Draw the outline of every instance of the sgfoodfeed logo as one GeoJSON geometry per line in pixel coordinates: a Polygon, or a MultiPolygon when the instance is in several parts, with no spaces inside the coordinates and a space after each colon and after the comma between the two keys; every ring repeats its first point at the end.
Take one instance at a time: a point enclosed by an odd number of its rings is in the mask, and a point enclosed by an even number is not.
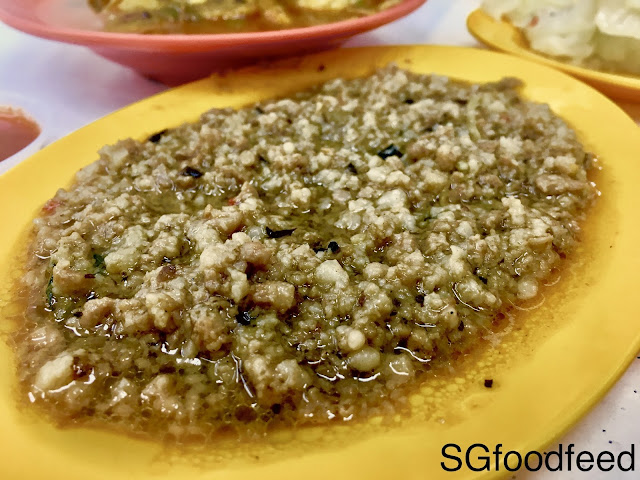
{"type": "Polygon", "coordinates": [[[551,472],[567,472],[574,471],[587,472],[591,471],[610,472],[635,472],[635,445],[631,444],[630,449],[616,454],[610,451],[601,451],[596,453],[588,451],[577,451],[574,444],[567,445],[559,444],[557,449],[543,452],[533,451],[522,453],[512,450],[506,450],[502,444],[491,447],[479,443],[473,444],[464,449],[456,444],[450,443],[442,446],[442,457],[441,468],[447,472],[455,472],[466,469],[476,472],[491,471],[501,471],[514,472],[520,470],[535,472],[544,468],[551,472]]]}

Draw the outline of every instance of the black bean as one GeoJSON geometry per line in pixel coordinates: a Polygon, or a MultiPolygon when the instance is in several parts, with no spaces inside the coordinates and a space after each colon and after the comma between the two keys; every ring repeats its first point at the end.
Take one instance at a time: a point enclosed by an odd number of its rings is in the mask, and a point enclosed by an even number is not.
{"type": "Polygon", "coordinates": [[[246,326],[250,324],[253,319],[253,317],[251,316],[249,311],[243,311],[241,310],[236,316],[236,321],[240,324],[246,326]]]}
{"type": "Polygon", "coordinates": [[[392,156],[402,157],[404,155],[393,143],[386,148],[377,153],[377,154],[380,158],[385,159],[392,156]]]}
{"type": "Polygon", "coordinates": [[[416,295],[415,299],[417,303],[421,304],[419,305],[424,305],[424,301],[425,299],[424,295],[418,294],[420,295],[416,295]]]}
{"type": "Polygon", "coordinates": [[[340,247],[337,242],[333,241],[330,241],[328,244],[328,249],[331,250],[332,253],[336,254],[340,252],[340,247]]]}
{"type": "Polygon", "coordinates": [[[78,379],[83,377],[87,375],[91,371],[91,367],[80,362],[80,358],[74,358],[72,367],[73,377],[74,379],[78,379]]]}
{"type": "Polygon", "coordinates": [[[269,238],[276,239],[284,237],[289,236],[295,231],[295,228],[291,229],[275,230],[273,230],[268,227],[266,227],[266,233],[269,238]]]}
{"type": "Polygon", "coordinates": [[[202,172],[192,167],[188,166],[186,168],[181,171],[181,175],[184,176],[190,176],[194,178],[200,178],[203,174],[202,172]]]}
{"type": "Polygon", "coordinates": [[[152,135],[148,138],[148,141],[154,143],[158,143],[163,136],[168,132],[168,129],[164,129],[152,135]]]}

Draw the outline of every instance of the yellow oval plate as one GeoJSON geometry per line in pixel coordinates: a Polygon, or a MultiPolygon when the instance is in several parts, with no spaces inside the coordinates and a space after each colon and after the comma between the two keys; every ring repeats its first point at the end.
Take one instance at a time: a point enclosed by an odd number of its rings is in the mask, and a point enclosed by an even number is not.
{"type": "Polygon", "coordinates": [[[451,47],[407,46],[339,50],[282,63],[267,69],[250,69],[204,80],[172,90],[123,109],[54,143],[0,178],[0,257],[3,267],[0,271],[5,309],[1,324],[8,325],[8,286],[15,276],[15,259],[24,244],[24,233],[39,208],[60,186],[69,185],[75,171],[96,159],[98,147],[128,137],[142,138],[161,129],[197,119],[200,113],[212,107],[238,106],[277,95],[283,95],[338,76],[357,77],[391,62],[420,73],[435,72],[479,83],[516,75],[524,80],[523,96],[547,104],[572,124],[587,147],[598,155],[604,171],[597,180],[603,193],[593,213],[577,263],[557,286],[547,290],[547,303],[495,341],[495,345],[467,360],[469,367],[453,375],[431,378],[411,399],[414,414],[396,418],[398,425],[386,427],[379,417],[365,425],[338,425],[274,434],[267,442],[235,447],[229,439],[201,454],[172,454],[166,447],[108,432],[85,429],[58,429],[27,408],[17,409],[13,358],[7,345],[0,345],[0,442],[2,478],[83,479],[249,479],[401,478],[405,479],[494,477],[496,472],[475,473],[465,469],[450,475],[440,468],[442,445],[453,442],[464,449],[475,442],[523,452],[544,447],[563,433],[605,394],[640,348],[640,317],[630,291],[640,269],[640,254],[636,245],[640,230],[635,210],[640,201],[640,137],[635,124],[615,105],[593,89],[556,70],[514,57],[487,51],[451,47]],[[494,379],[493,389],[483,387],[485,378],[494,379]]]}
{"type": "Polygon", "coordinates": [[[533,60],[562,70],[583,80],[609,96],[632,101],[640,101],[640,77],[636,76],[610,73],[581,67],[555,60],[531,50],[525,37],[518,29],[508,22],[496,20],[481,10],[476,10],[467,17],[467,26],[469,31],[476,39],[485,44],[499,50],[533,60]]]}

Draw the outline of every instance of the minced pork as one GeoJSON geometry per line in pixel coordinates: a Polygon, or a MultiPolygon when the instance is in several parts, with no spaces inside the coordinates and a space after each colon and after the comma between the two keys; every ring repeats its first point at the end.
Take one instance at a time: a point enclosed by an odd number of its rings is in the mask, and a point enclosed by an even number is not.
{"type": "Polygon", "coordinates": [[[472,85],[434,75],[417,75],[390,65],[366,78],[333,81],[287,98],[266,101],[237,110],[217,108],[202,115],[200,121],[156,134],[145,141],[125,140],[101,150],[100,159],[79,172],[72,187],[58,192],[35,220],[28,267],[20,288],[29,305],[15,340],[22,394],[62,423],[118,425],[136,433],[211,434],[223,429],[362,418],[376,411],[435,364],[445,364],[480,341],[509,307],[535,297],[543,281],[579,240],[580,224],[597,192],[586,176],[594,158],[584,151],[574,132],[545,105],[525,101],[517,94],[518,81],[508,79],[494,84],[472,85]]]}

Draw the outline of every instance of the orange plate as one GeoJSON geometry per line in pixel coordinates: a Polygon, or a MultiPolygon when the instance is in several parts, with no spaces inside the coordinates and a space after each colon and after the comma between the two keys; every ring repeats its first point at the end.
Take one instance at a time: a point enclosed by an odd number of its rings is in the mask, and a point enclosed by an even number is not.
{"type": "Polygon", "coordinates": [[[544,291],[547,301],[486,349],[467,359],[468,367],[448,376],[429,377],[410,397],[411,415],[398,415],[396,426],[380,426],[380,417],[366,424],[335,423],[324,427],[277,432],[258,444],[223,439],[200,455],[176,452],[162,446],[107,432],[84,429],[58,429],[29,409],[16,409],[14,361],[9,348],[0,340],[0,477],[4,479],[91,480],[133,479],[138,480],[224,480],[431,479],[462,479],[494,477],[496,472],[443,472],[441,449],[445,443],[455,443],[465,448],[477,442],[522,452],[543,448],[563,433],[605,394],[640,349],[640,318],[633,296],[640,265],[638,207],[640,203],[640,138],[635,124],[615,104],[590,87],[557,70],[513,56],[483,50],[435,46],[404,46],[337,50],[285,62],[266,68],[252,68],[195,82],[142,101],[110,115],[54,143],[0,177],[0,313],[0,327],[9,325],[3,305],[11,305],[9,285],[17,275],[16,259],[24,248],[24,234],[37,211],[59,188],[69,184],[77,170],[95,160],[100,146],[128,137],[143,139],[158,130],[196,120],[203,111],[216,107],[238,107],[293,92],[333,78],[362,76],[391,62],[418,73],[438,73],[474,82],[485,82],[516,75],[524,80],[523,97],[547,104],[574,127],[581,141],[597,155],[604,171],[596,180],[602,193],[587,226],[583,243],[559,284],[544,291]],[[484,388],[483,379],[494,379],[493,388],[484,388]]]}
{"type": "Polygon", "coordinates": [[[17,29],[36,36],[59,41],[87,46],[103,57],[133,69],[144,75],[173,86],[203,77],[215,71],[245,65],[272,58],[303,54],[337,47],[352,36],[371,30],[407,15],[422,5],[427,0],[406,0],[388,9],[365,17],[316,26],[273,31],[225,34],[178,34],[154,35],[106,32],[101,30],[101,24],[96,14],[89,8],[87,0],[0,0],[0,20],[17,29]]]}
{"type": "Polygon", "coordinates": [[[581,67],[556,60],[531,50],[525,37],[519,30],[508,22],[496,20],[481,10],[476,10],[467,17],[467,26],[470,33],[479,41],[499,50],[516,55],[557,68],[583,80],[604,93],[612,97],[636,102],[640,101],[640,77],[631,75],[610,73],[581,67]]]}

